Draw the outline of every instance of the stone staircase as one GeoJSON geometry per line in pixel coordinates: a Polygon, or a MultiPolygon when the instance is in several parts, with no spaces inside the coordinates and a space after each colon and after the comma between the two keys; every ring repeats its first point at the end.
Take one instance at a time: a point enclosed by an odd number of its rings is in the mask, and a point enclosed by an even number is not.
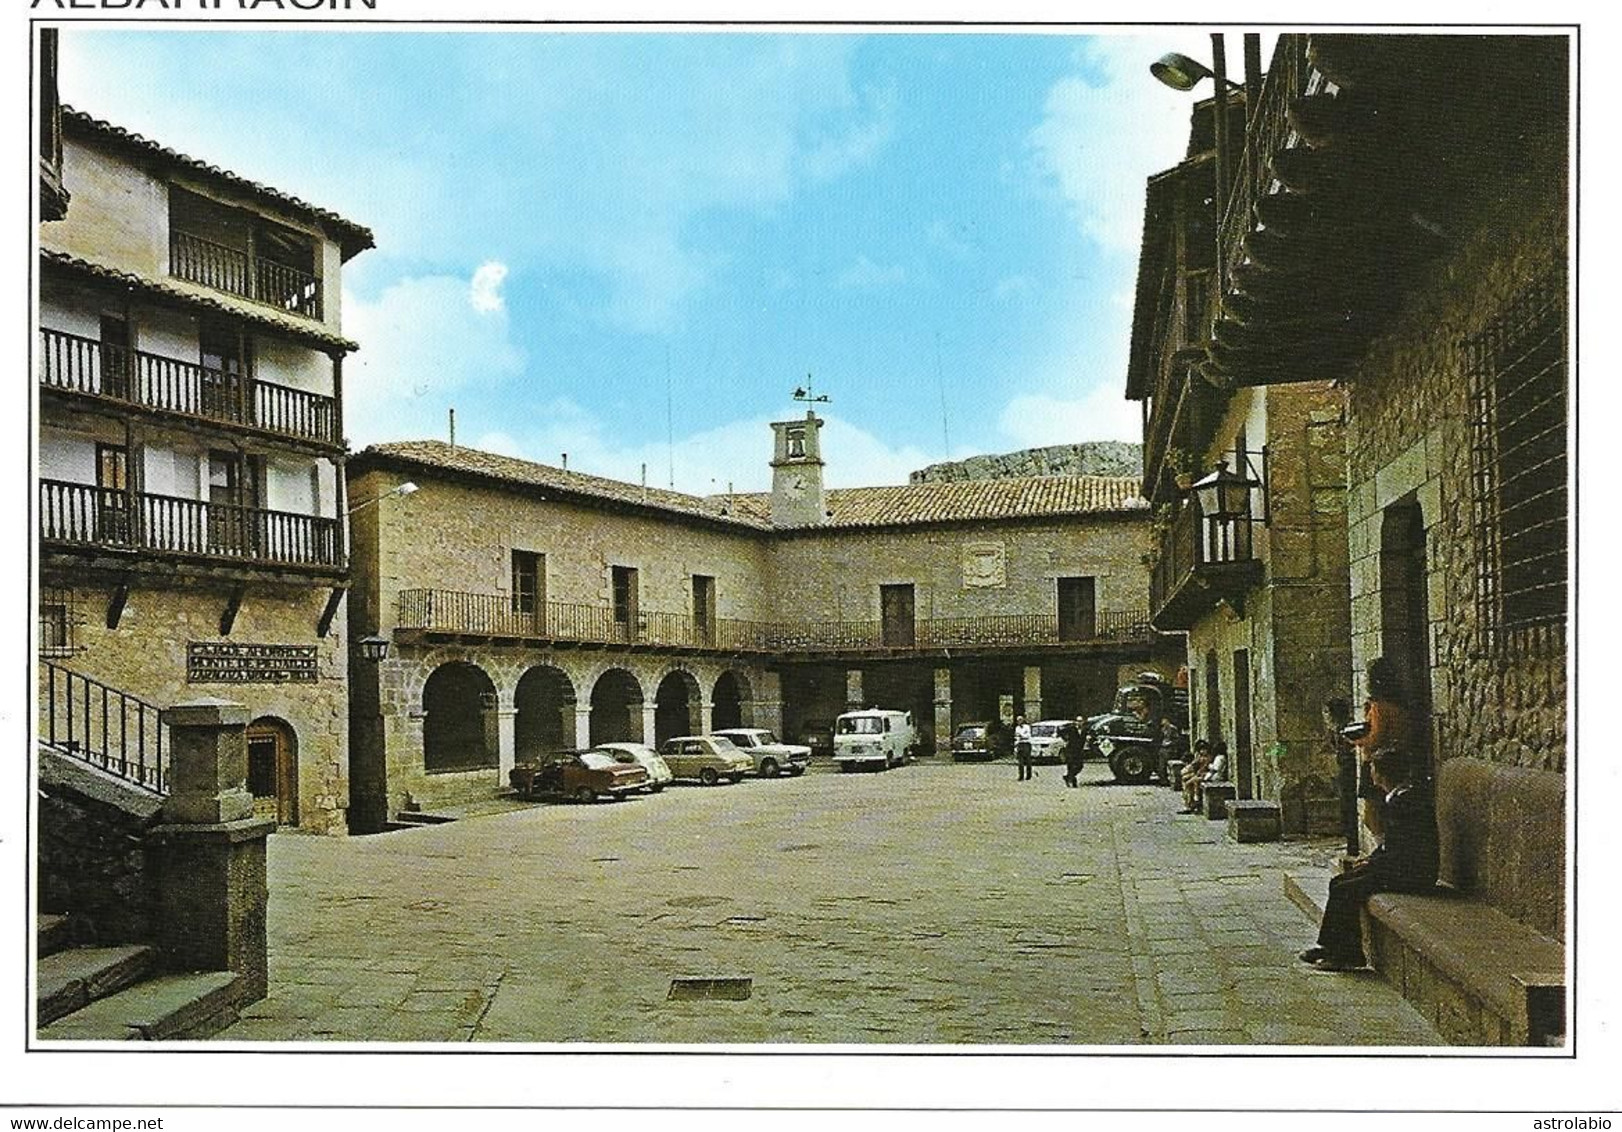
{"type": "Polygon", "coordinates": [[[38,1038],[42,1040],[85,1041],[127,1040],[148,1041],[194,1040],[210,1037],[238,1019],[237,1009],[245,999],[242,977],[230,972],[161,973],[157,949],[144,945],[114,946],[75,946],[68,917],[42,914],[37,921],[38,961],[35,974],[38,1038]]]}

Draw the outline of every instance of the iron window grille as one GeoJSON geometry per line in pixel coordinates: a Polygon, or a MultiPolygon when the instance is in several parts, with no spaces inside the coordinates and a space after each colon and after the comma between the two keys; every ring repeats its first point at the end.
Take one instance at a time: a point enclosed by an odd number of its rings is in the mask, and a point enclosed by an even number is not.
{"type": "Polygon", "coordinates": [[[1485,330],[1462,341],[1463,360],[1470,384],[1473,415],[1472,466],[1477,543],[1475,568],[1476,600],[1481,648],[1487,655],[1547,655],[1564,650],[1567,613],[1568,513],[1566,292],[1563,272],[1551,271],[1528,285],[1485,330]]]}
{"type": "Polygon", "coordinates": [[[70,590],[54,589],[42,592],[38,612],[38,654],[45,657],[69,657],[76,653],[76,628],[78,616],[73,594],[70,590]]]}

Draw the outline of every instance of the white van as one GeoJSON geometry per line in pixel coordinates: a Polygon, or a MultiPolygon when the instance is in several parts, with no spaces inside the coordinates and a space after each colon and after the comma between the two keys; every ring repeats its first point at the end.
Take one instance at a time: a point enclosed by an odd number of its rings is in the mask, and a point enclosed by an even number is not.
{"type": "Polygon", "coordinates": [[[916,740],[912,713],[879,709],[868,709],[839,715],[835,721],[833,739],[833,760],[838,763],[842,771],[850,771],[862,766],[884,769],[904,763],[916,740]]]}

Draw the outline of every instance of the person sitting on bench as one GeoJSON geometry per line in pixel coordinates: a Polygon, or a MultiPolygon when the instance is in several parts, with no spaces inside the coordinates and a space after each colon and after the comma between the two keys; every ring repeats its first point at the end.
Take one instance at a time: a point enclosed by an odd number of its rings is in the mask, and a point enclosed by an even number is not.
{"type": "Polygon", "coordinates": [[[1184,807],[1181,813],[1193,813],[1197,811],[1197,794],[1202,778],[1210,768],[1212,761],[1211,745],[1206,739],[1199,739],[1193,746],[1192,761],[1181,770],[1181,785],[1184,797],[1184,807]]]}
{"type": "Polygon", "coordinates": [[[1358,969],[1367,965],[1362,944],[1360,913],[1368,897],[1381,892],[1427,892],[1435,886],[1439,869],[1439,846],[1434,807],[1429,785],[1415,771],[1413,757],[1407,752],[1388,747],[1375,750],[1370,762],[1374,782],[1384,791],[1384,839],[1367,857],[1354,859],[1345,872],[1332,878],[1316,946],[1301,952],[1299,958],[1321,970],[1342,971],[1358,969]]]}

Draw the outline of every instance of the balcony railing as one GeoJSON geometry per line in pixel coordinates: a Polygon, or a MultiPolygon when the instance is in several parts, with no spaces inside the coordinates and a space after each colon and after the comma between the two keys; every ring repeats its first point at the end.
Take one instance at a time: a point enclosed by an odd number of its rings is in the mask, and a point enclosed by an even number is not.
{"type": "Polygon", "coordinates": [[[41,329],[39,381],[47,388],[104,397],[152,409],[259,429],[291,437],[333,444],[338,442],[334,398],[252,378],[236,373],[105,343],[55,330],[41,329]]]}
{"type": "Polygon", "coordinates": [[[40,661],[39,739],[57,750],[156,793],[167,792],[167,729],[156,706],[48,661],[40,661]]]}
{"type": "Polygon", "coordinates": [[[1261,567],[1253,552],[1251,519],[1247,516],[1231,519],[1206,518],[1192,499],[1181,506],[1168,529],[1162,535],[1150,578],[1150,601],[1155,627],[1164,630],[1187,629],[1190,620],[1223,599],[1242,601],[1244,592],[1258,581],[1261,567]]]}
{"type": "Polygon", "coordinates": [[[40,536],[43,542],[214,558],[261,565],[340,568],[346,563],[337,519],[104,488],[86,484],[44,480],[40,482],[40,536]]]}
{"type": "Polygon", "coordinates": [[[682,614],[640,611],[631,617],[617,618],[612,607],[553,602],[537,603],[531,610],[514,610],[512,596],[414,588],[399,594],[397,629],[487,637],[597,644],[782,654],[1034,647],[1094,643],[1135,643],[1151,634],[1147,611],[1106,611],[1062,621],[1056,614],[1038,614],[920,619],[910,623],[911,636],[879,620],[838,620],[783,622],[719,619],[703,622],[682,614]]]}
{"type": "Polygon", "coordinates": [[[1240,166],[1230,171],[1231,188],[1221,220],[1220,247],[1225,263],[1225,278],[1233,279],[1234,269],[1245,261],[1247,236],[1255,226],[1254,210],[1257,200],[1268,193],[1273,180],[1270,164],[1272,156],[1287,145],[1292,131],[1287,115],[1289,103],[1308,92],[1308,84],[1314,72],[1306,57],[1307,36],[1303,34],[1281,34],[1254,110],[1249,115],[1240,166]]]}
{"type": "Polygon", "coordinates": [[[310,319],[319,320],[322,316],[320,280],[312,273],[240,249],[217,243],[199,235],[176,229],[171,231],[170,252],[170,275],[220,291],[241,296],[310,319]]]}

